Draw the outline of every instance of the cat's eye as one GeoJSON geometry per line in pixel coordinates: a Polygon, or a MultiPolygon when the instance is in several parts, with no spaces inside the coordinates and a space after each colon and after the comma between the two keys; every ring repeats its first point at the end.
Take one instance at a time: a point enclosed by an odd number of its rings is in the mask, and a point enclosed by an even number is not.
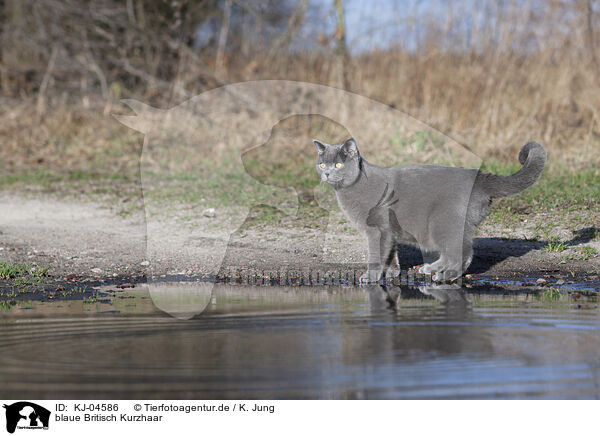
{"type": "Polygon", "coordinates": [[[339,169],[340,168],[344,165],[343,164],[339,162],[335,164],[335,167],[339,169]]]}
{"type": "Polygon", "coordinates": [[[326,166],[324,163],[320,163],[320,168],[324,169],[326,166]]]}

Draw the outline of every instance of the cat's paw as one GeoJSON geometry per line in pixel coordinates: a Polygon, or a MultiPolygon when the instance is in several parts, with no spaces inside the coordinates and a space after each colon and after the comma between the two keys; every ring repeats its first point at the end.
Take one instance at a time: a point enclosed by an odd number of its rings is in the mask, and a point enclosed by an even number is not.
{"type": "Polygon", "coordinates": [[[441,271],[437,272],[432,276],[432,280],[435,282],[439,283],[452,282],[460,278],[460,273],[459,275],[456,271],[448,270],[444,270],[446,271],[441,271]]]}
{"type": "Polygon", "coordinates": [[[418,273],[420,274],[424,274],[426,275],[431,274],[432,271],[431,264],[425,264],[418,268],[418,273]]]}
{"type": "Polygon", "coordinates": [[[383,275],[381,270],[369,270],[360,276],[360,283],[375,283],[380,281],[383,275]]]}

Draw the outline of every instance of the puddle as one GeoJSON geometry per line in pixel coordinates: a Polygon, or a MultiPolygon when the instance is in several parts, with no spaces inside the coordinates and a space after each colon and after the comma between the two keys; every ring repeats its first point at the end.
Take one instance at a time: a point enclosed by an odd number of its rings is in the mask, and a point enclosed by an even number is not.
{"type": "Polygon", "coordinates": [[[26,301],[0,312],[1,348],[0,394],[5,398],[140,399],[321,398],[600,398],[600,308],[596,299],[583,296],[575,301],[571,296],[489,291],[485,288],[431,287],[327,286],[315,287],[267,287],[198,283],[165,283],[121,290],[111,287],[100,290],[107,298],[48,302],[26,301]]]}

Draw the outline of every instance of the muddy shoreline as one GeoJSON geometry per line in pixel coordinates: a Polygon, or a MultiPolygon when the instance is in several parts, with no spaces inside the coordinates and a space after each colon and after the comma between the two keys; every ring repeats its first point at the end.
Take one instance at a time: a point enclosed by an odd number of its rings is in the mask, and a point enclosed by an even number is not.
{"type": "MultiPolygon", "coordinates": [[[[219,211],[218,219],[204,218],[205,233],[198,232],[177,216],[154,219],[150,222],[142,209],[126,217],[119,216],[106,206],[93,202],[72,201],[4,194],[0,196],[4,208],[0,218],[0,261],[19,264],[42,265],[49,268],[49,274],[40,281],[23,284],[11,279],[0,280],[2,295],[10,294],[19,299],[12,291],[28,286],[32,291],[31,299],[43,298],[44,293],[54,293],[56,298],[61,298],[61,292],[74,295],[69,289],[90,290],[100,285],[109,284],[114,286],[168,280],[205,280],[262,285],[284,283],[295,274],[301,278],[315,273],[322,278],[333,271],[332,283],[349,283],[347,272],[352,270],[354,283],[365,269],[364,244],[359,235],[342,225],[330,228],[329,232],[287,222],[269,226],[248,227],[245,222],[231,233],[221,238],[222,246],[220,254],[206,235],[220,231],[218,224],[226,220],[226,211],[219,211]],[[148,249],[150,239],[161,248],[159,254],[148,249]]],[[[598,254],[582,258],[580,251],[583,246],[600,252],[600,241],[584,229],[564,233],[565,249],[561,252],[547,251],[547,242],[518,235],[519,229],[506,229],[485,222],[474,242],[474,260],[464,279],[465,284],[494,283],[503,288],[552,287],[570,286],[574,292],[581,283],[588,289],[599,291],[600,259],[598,254]]],[[[399,251],[403,274],[418,282],[425,278],[414,276],[413,267],[423,262],[418,250],[405,247],[399,251]]]]}

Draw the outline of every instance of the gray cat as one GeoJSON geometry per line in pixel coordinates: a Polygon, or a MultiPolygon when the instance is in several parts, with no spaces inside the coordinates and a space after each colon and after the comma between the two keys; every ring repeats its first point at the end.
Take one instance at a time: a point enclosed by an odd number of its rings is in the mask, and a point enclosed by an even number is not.
{"type": "Polygon", "coordinates": [[[459,278],[472,262],[472,241],[475,230],[487,214],[491,199],[515,194],[532,185],[541,175],[546,159],[546,151],[539,143],[529,142],[520,151],[519,160],[523,167],[513,175],[505,176],[484,173],[477,169],[462,168],[433,165],[410,165],[383,167],[370,164],[361,157],[355,141],[349,138],[344,144],[331,145],[313,139],[318,151],[316,169],[322,181],[334,187],[339,205],[349,219],[365,237],[368,245],[368,271],[361,276],[361,282],[372,282],[380,280],[391,267],[396,255],[396,246],[401,243],[410,244],[419,247],[423,253],[437,252],[439,256],[435,261],[423,265],[418,272],[425,274],[432,274],[435,281],[450,281],[459,278]]]}

